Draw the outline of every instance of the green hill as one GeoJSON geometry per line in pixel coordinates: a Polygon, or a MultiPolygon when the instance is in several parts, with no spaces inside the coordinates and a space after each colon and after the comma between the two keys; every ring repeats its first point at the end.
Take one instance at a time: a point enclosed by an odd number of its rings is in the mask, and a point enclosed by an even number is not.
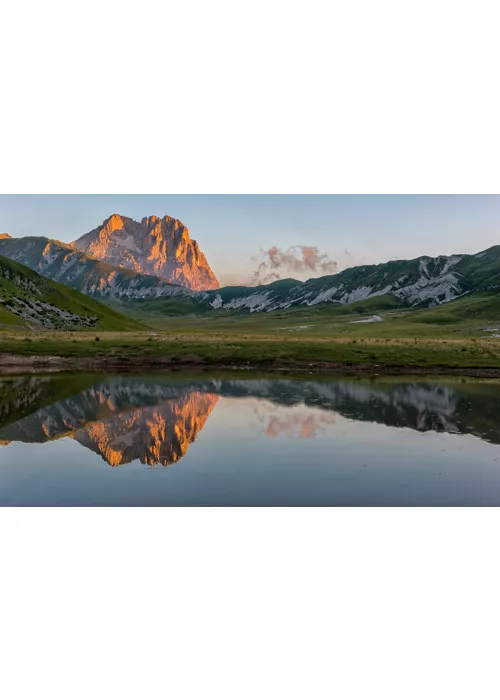
{"type": "Polygon", "coordinates": [[[105,330],[130,331],[144,329],[144,325],[71,288],[45,278],[24,265],[0,255],[0,324],[15,327],[42,328],[62,330],[97,329],[105,330]]]}
{"type": "Polygon", "coordinates": [[[419,323],[450,324],[457,324],[466,322],[472,326],[476,322],[500,324],[500,295],[498,291],[494,290],[485,292],[470,293],[447,303],[430,309],[410,311],[408,317],[413,321],[419,323]]]}

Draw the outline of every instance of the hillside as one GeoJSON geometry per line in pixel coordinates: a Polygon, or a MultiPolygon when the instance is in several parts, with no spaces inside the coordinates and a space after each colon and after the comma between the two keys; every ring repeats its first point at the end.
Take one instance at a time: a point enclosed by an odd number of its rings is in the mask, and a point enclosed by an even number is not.
{"type": "Polygon", "coordinates": [[[72,330],[98,328],[104,330],[116,330],[123,331],[144,329],[143,324],[126,317],[89,297],[61,284],[51,281],[25,266],[0,255],[0,324],[15,327],[42,328],[64,330],[72,330]]]}
{"type": "MultiPolygon", "coordinates": [[[[255,287],[235,286],[196,291],[172,284],[159,277],[102,262],[92,255],[105,256],[104,248],[100,249],[94,231],[74,243],[86,247],[93,255],[78,250],[69,245],[46,238],[31,237],[16,239],[3,235],[0,240],[0,253],[20,262],[48,277],[110,304],[115,308],[137,318],[144,318],[203,313],[213,310],[252,313],[299,310],[369,308],[373,311],[401,308],[435,307],[472,293],[485,294],[500,289],[500,245],[474,255],[424,256],[411,260],[398,260],[376,265],[352,267],[336,274],[301,282],[294,279],[286,279],[255,287]]],[[[124,262],[120,256],[128,255],[113,236],[118,234],[121,241],[127,230],[127,245],[133,247],[142,236],[133,229],[121,228],[116,226],[106,239],[116,253],[109,257],[124,262]]]]}
{"type": "Polygon", "coordinates": [[[255,312],[281,310],[296,306],[312,307],[324,304],[342,306],[379,297],[392,296],[401,307],[425,305],[431,307],[472,292],[483,292],[500,287],[500,245],[474,255],[459,255],[431,257],[425,256],[411,260],[400,260],[374,265],[349,268],[337,274],[313,279],[293,285],[293,280],[281,280],[266,286],[254,287],[232,287],[206,293],[201,298],[215,309],[244,310],[255,312]]]}
{"type": "Polygon", "coordinates": [[[413,314],[424,308],[426,313],[435,308],[437,323],[444,323],[447,316],[458,320],[465,315],[481,314],[478,318],[497,317],[494,307],[500,296],[500,245],[478,254],[434,258],[424,257],[409,261],[394,261],[378,265],[351,268],[337,274],[301,282],[293,279],[286,279],[255,287],[232,286],[209,292],[200,292],[184,299],[159,297],[151,301],[127,299],[115,306],[127,314],[161,326],[163,317],[203,314],[214,310],[220,314],[227,312],[256,315],[262,312],[300,316],[306,319],[320,315],[373,314],[413,309],[413,314]]]}
{"type": "Polygon", "coordinates": [[[326,276],[302,282],[292,279],[286,279],[255,287],[236,286],[224,287],[216,291],[200,292],[179,303],[173,300],[158,298],[151,304],[132,300],[122,309],[133,316],[159,320],[163,316],[204,313],[208,310],[246,313],[275,312],[303,313],[308,316],[311,312],[360,313],[376,313],[382,311],[440,307],[446,302],[466,298],[471,294],[496,294],[500,286],[500,245],[475,255],[457,255],[432,258],[426,256],[412,260],[393,261],[376,265],[350,268],[335,275],[326,276]]]}
{"type": "Polygon", "coordinates": [[[100,300],[119,299],[138,299],[175,296],[190,297],[193,293],[182,287],[171,284],[154,276],[137,273],[131,270],[107,264],[64,243],[43,237],[31,237],[17,238],[5,237],[0,240],[0,253],[27,266],[52,280],[65,284],[83,293],[100,300]]]}
{"type": "Polygon", "coordinates": [[[114,213],[97,228],[82,236],[71,244],[75,248],[89,254],[102,261],[113,265],[130,269],[138,273],[157,276],[169,282],[194,290],[218,289],[219,284],[197,242],[191,239],[188,229],[181,221],[165,215],[162,219],[156,216],[145,217],[140,222],[114,213]]]}

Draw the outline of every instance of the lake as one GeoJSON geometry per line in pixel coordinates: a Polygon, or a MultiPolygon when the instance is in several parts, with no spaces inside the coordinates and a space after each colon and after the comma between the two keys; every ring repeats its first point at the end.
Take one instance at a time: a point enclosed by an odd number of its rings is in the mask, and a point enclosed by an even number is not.
{"type": "Polygon", "coordinates": [[[463,378],[381,377],[370,378],[265,376],[248,373],[234,375],[189,374],[177,373],[140,375],[64,374],[0,377],[0,506],[495,506],[500,504],[500,381],[463,378]]]}

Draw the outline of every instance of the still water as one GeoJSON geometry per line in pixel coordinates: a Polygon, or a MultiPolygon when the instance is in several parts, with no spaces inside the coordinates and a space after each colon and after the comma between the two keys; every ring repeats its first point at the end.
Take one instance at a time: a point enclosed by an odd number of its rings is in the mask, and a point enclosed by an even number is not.
{"type": "Polygon", "coordinates": [[[500,505],[500,382],[465,379],[381,378],[322,378],[294,379],[277,377],[189,375],[176,373],[140,376],[86,375],[55,375],[0,378],[0,506],[150,506],[239,505],[322,506],[500,505]]]}

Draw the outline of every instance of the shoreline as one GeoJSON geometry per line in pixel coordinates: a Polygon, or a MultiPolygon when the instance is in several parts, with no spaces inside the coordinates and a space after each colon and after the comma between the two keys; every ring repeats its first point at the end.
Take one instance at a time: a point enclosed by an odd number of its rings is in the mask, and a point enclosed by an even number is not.
{"type": "Polygon", "coordinates": [[[175,360],[169,357],[156,356],[131,356],[126,358],[110,356],[88,357],[66,357],[54,355],[19,355],[3,352],[0,356],[0,376],[19,373],[78,371],[131,372],[154,370],[190,370],[263,371],[284,374],[298,373],[364,376],[433,375],[464,376],[480,378],[500,378],[500,367],[485,367],[437,365],[398,365],[356,362],[332,362],[322,361],[310,362],[267,360],[252,362],[208,362],[196,356],[188,356],[175,360]]]}

